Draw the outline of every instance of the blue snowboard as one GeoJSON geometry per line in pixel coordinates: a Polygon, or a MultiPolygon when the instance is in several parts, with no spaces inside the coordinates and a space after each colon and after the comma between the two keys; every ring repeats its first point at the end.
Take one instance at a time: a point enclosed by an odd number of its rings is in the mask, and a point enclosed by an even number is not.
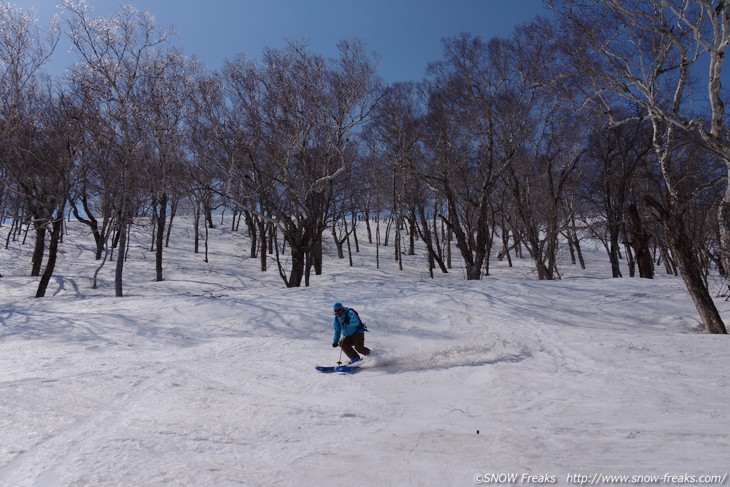
{"type": "Polygon", "coordinates": [[[323,373],[332,373],[336,372],[347,373],[354,373],[359,370],[359,366],[355,365],[345,365],[341,366],[318,366],[314,368],[323,373]]]}

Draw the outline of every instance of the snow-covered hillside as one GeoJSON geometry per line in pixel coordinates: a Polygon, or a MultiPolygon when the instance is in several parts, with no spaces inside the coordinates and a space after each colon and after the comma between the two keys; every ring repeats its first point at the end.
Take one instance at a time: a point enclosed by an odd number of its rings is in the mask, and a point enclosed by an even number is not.
{"type": "MultiPolygon", "coordinates": [[[[516,484],[528,483],[527,473],[563,486],[582,480],[578,475],[640,475],[727,475],[730,455],[730,363],[727,338],[699,334],[697,314],[679,279],[661,276],[657,280],[612,279],[605,255],[588,249],[589,269],[569,268],[561,282],[538,282],[525,261],[510,269],[505,263],[492,262],[493,276],[479,282],[466,282],[460,269],[429,280],[423,255],[408,258],[401,273],[391,258],[392,248],[381,249],[381,269],[375,269],[374,247],[364,244],[353,268],[329,254],[323,276],[314,276],[310,288],[285,289],[273,265],[265,275],[257,271],[258,261],[246,258],[247,237],[222,228],[211,231],[210,263],[192,253],[192,232],[180,221],[165,257],[165,282],[154,282],[154,258],[147,233],[138,232],[125,273],[125,298],[114,298],[112,263],[101,270],[99,290],[90,289],[94,268],[91,237],[72,222],[47,299],[35,299],[36,278],[29,278],[31,245],[0,249],[0,391],[0,486],[300,486],[467,486],[519,475],[516,484]],[[356,375],[320,374],[313,366],[335,364],[340,352],[331,347],[333,301],[355,307],[370,327],[365,343],[378,353],[356,375]]],[[[723,317],[730,320],[730,305],[719,299],[723,317]]],[[[0,228],[3,243],[8,228],[0,228]]]]}

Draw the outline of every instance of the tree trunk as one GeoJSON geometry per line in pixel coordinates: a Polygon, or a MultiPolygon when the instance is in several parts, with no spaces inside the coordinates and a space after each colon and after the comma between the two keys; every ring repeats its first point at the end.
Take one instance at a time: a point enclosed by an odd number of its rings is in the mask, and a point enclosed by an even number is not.
{"type": "Polygon", "coordinates": [[[627,215],[628,229],[631,235],[630,244],[634,251],[639,270],[640,278],[652,279],[654,276],[654,271],[653,262],[649,245],[651,235],[647,233],[641,221],[639,213],[636,205],[630,205],[626,211],[627,215]]]}
{"type": "Polygon", "coordinates": [[[317,228],[313,235],[309,250],[309,258],[311,259],[311,263],[315,271],[315,275],[322,275],[323,271],[323,252],[322,235],[323,229],[317,228]]]}
{"type": "Polygon", "coordinates": [[[35,218],[33,223],[35,230],[35,240],[34,251],[32,257],[32,267],[31,276],[36,277],[41,275],[42,262],[45,250],[46,222],[42,222],[35,218]]]}
{"type": "Polygon", "coordinates": [[[339,239],[337,232],[337,223],[333,221],[332,225],[331,232],[337,251],[338,259],[344,259],[344,247],[343,249],[344,239],[339,239]]]}
{"type": "Polygon", "coordinates": [[[368,243],[371,244],[373,243],[373,237],[370,220],[370,214],[369,207],[366,207],[364,211],[364,216],[366,228],[366,230],[368,238],[368,243]]]}
{"type": "Polygon", "coordinates": [[[255,218],[248,210],[244,210],[243,213],[244,218],[248,231],[251,242],[250,247],[249,257],[253,259],[257,257],[258,245],[259,245],[258,236],[258,226],[257,222],[258,218],[255,218]]]}
{"type": "Polygon", "coordinates": [[[119,226],[120,224],[118,239],[118,252],[115,271],[115,293],[116,297],[123,297],[123,272],[126,250],[128,218],[123,209],[119,216],[119,226]]]}
{"type": "Polygon", "coordinates": [[[584,257],[582,251],[580,240],[574,227],[569,231],[572,239],[578,259],[578,262],[582,270],[586,270],[586,265],[584,257]]]}
{"type": "Polygon", "coordinates": [[[422,206],[419,210],[418,215],[420,218],[420,226],[416,224],[416,229],[419,233],[422,241],[426,244],[429,258],[429,271],[432,279],[433,277],[433,273],[432,271],[436,263],[438,263],[440,269],[444,274],[449,273],[442,259],[440,253],[433,247],[438,246],[437,242],[434,246],[433,235],[437,233],[436,230],[432,233],[425,215],[425,210],[422,206]]]}
{"type": "Polygon", "coordinates": [[[352,234],[355,246],[355,253],[360,253],[359,240],[357,232],[358,221],[357,214],[354,210],[352,213],[352,218],[351,222],[352,226],[352,234]]]}
{"type": "Polygon", "coordinates": [[[672,249],[672,253],[676,255],[676,261],[688,291],[692,299],[704,325],[706,333],[713,334],[726,334],[727,330],[711,296],[696,262],[695,256],[690,239],[685,236],[684,238],[679,238],[671,242],[672,249]]]}
{"type": "Polygon", "coordinates": [[[380,270],[380,221],[379,216],[376,216],[376,232],[375,230],[376,236],[376,268],[380,270]]]}
{"type": "Polygon", "coordinates": [[[98,222],[95,217],[91,213],[91,211],[88,205],[88,199],[85,193],[81,195],[81,199],[85,214],[88,218],[83,218],[80,214],[75,204],[71,202],[72,211],[76,219],[90,227],[96,243],[96,249],[95,260],[101,260],[104,249],[105,241],[105,237],[99,230],[98,222]]]}
{"type": "Polygon", "coordinates": [[[693,301],[705,328],[706,333],[713,334],[726,334],[727,330],[703,278],[701,269],[697,260],[691,238],[686,229],[681,216],[677,217],[655,200],[647,196],[646,201],[653,213],[661,223],[669,245],[686,287],[693,301]]]}
{"type": "Polygon", "coordinates": [[[212,218],[212,210],[210,206],[207,201],[204,201],[203,204],[204,213],[205,217],[205,221],[207,222],[207,228],[211,229],[215,228],[215,225],[212,218]]]}
{"type": "Polygon", "coordinates": [[[619,278],[623,277],[620,268],[620,256],[619,229],[618,225],[610,225],[609,232],[609,254],[611,265],[613,278],[619,278]]]}
{"type": "Polygon", "coordinates": [[[286,283],[287,287],[300,287],[304,277],[306,254],[306,250],[293,244],[290,244],[291,266],[289,277],[286,283]]]}
{"type": "Polygon", "coordinates": [[[725,275],[726,281],[730,281],[730,184],[728,184],[722,200],[720,203],[718,213],[718,222],[720,246],[720,261],[722,269],[725,271],[725,275]]]}
{"type": "Polygon", "coordinates": [[[411,209],[410,217],[406,219],[409,224],[409,246],[408,255],[415,255],[415,241],[417,232],[416,231],[416,222],[415,209],[411,209]]]}
{"type": "MultiPolygon", "coordinates": [[[[260,268],[261,272],[265,272],[267,269],[267,240],[266,223],[263,218],[259,218],[258,222],[259,230],[259,248],[260,268]]],[[[274,231],[269,231],[272,233],[274,231]]]]}
{"type": "MultiPolygon", "coordinates": [[[[346,219],[343,219],[346,235],[346,239],[348,252],[349,264],[350,267],[353,267],[353,262],[351,245],[350,240],[350,232],[348,229],[346,219]]],[[[353,233],[355,229],[355,226],[353,226],[353,233]]]]}
{"type": "Polygon", "coordinates": [[[51,278],[54,272],[57,259],[58,249],[58,245],[61,238],[63,221],[64,206],[63,203],[58,210],[56,216],[53,221],[52,226],[51,237],[49,245],[49,253],[47,263],[39,284],[36,295],[37,298],[44,297],[51,278]]]}
{"type": "Polygon", "coordinates": [[[168,198],[167,194],[163,192],[160,199],[158,216],[157,221],[156,244],[156,281],[159,282],[163,281],[163,268],[162,264],[163,256],[163,247],[165,235],[165,230],[167,215],[167,206],[168,198]]]}
{"type": "Polygon", "coordinates": [[[199,253],[200,231],[199,227],[201,214],[200,202],[198,200],[194,215],[194,252],[195,254],[199,253]]]}
{"type": "Polygon", "coordinates": [[[169,219],[167,223],[166,235],[165,240],[165,247],[169,249],[169,244],[171,236],[171,232],[173,224],[173,221],[176,215],[179,202],[179,198],[175,197],[170,203],[170,212],[169,219]]]}

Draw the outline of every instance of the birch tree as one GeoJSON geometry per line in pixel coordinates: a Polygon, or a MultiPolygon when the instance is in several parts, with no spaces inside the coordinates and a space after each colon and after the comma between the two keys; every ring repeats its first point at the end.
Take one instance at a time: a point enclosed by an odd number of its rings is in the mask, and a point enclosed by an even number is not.
{"type": "Polygon", "coordinates": [[[34,91],[42,68],[49,60],[55,49],[60,38],[59,19],[54,17],[45,31],[41,29],[33,9],[24,10],[3,0],[0,4],[0,115],[4,123],[0,126],[2,138],[8,137],[15,126],[14,122],[20,119],[28,103],[28,95],[34,91]]]}
{"type": "Polygon", "coordinates": [[[193,74],[199,67],[198,63],[184,58],[181,53],[170,50],[161,50],[154,53],[142,66],[142,76],[135,92],[135,104],[140,107],[137,122],[140,140],[147,140],[148,157],[144,165],[144,172],[149,185],[156,226],[155,233],[155,257],[156,281],[163,281],[163,249],[165,245],[165,235],[173,216],[169,210],[175,207],[177,201],[182,193],[181,187],[185,186],[183,179],[187,173],[185,163],[184,143],[185,137],[184,123],[187,100],[192,87],[193,74]]]}
{"type": "Polygon", "coordinates": [[[239,181],[252,189],[258,196],[257,203],[265,209],[288,245],[291,265],[287,271],[279,262],[279,274],[289,288],[308,283],[311,268],[318,274],[322,272],[321,241],[323,232],[329,225],[336,181],[345,174],[353,161],[357,129],[368,119],[379,92],[374,59],[364,51],[364,46],[357,42],[342,42],[340,46],[340,56],[330,60],[313,54],[304,46],[292,42],[286,49],[266,49],[261,66],[241,58],[227,64],[224,70],[233,106],[246,117],[240,135],[247,159],[231,161],[231,169],[239,171],[239,181]]]}
{"type": "MultiPolygon", "coordinates": [[[[619,100],[640,107],[652,126],[652,145],[665,196],[661,201],[646,194],[644,203],[660,222],[683,279],[697,309],[707,333],[726,333],[726,328],[703,278],[702,267],[698,261],[688,223],[693,203],[704,189],[703,185],[688,188],[683,183],[679,162],[676,157],[681,131],[698,126],[706,142],[714,145],[715,151],[727,161],[730,152],[725,152],[724,109],[720,80],[727,41],[728,12],[724,0],[715,6],[703,0],[602,0],[590,3],[574,0],[552,4],[563,20],[566,37],[564,47],[580,72],[592,81],[593,91],[587,102],[607,115],[615,125],[624,122],[612,108],[619,100]],[[712,121],[707,129],[701,117],[692,119],[692,72],[704,57],[709,57],[710,73],[708,82],[712,121]]],[[[721,239],[726,242],[729,235],[727,218],[730,196],[726,195],[720,214],[721,239]]]]}
{"type": "MultiPolygon", "coordinates": [[[[5,157],[14,160],[16,169],[24,165],[23,156],[18,151],[22,142],[27,147],[28,139],[23,137],[23,131],[26,136],[32,120],[35,115],[34,108],[40,98],[45,95],[41,81],[42,67],[47,63],[55,49],[60,37],[58,19],[54,17],[45,31],[42,30],[32,9],[25,10],[3,1],[0,5],[0,138],[6,146],[5,157]]],[[[21,178],[13,180],[7,166],[1,175],[0,186],[0,199],[4,199],[2,194],[12,191],[14,199],[36,201],[33,195],[27,193],[28,190],[34,191],[33,187],[19,188],[16,183],[23,181],[23,176],[16,172],[15,176],[21,178]]],[[[33,254],[31,275],[40,275],[42,257],[44,252],[47,223],[44,216],[41,220],[34,220],[35,238],[35,250],[33,254]]]]}
{"type": "Polygon", "coordinates": [[[119,232],[118,237],[119,246],[115,272],[115,294],[119,297],[123,296],[123,273],[128,229],[133,211],[133,164],[138,161],[144,144],[135,126],[142,111],[135,105],[133,95],[141,80],[143,65],[156,48],[167,41],[169,35],[157,27],[153,16],[128,5],[120,8],[116,15],[94,18],[90,7],[85,1],[65,0],[61,5],[68,14],[68,34],[79,62],[74,68],[73,74],[76,83],[80,84],[98,104],[103,124],[95,130],[95,136],[106,139],[106,145],[112,153],[114,168],[118,182],[118,191],[113,198],[119,232]]]}

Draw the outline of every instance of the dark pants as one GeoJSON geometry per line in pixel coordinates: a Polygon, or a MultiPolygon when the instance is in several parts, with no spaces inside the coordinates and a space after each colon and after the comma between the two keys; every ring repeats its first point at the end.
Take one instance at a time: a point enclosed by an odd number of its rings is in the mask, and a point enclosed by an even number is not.
{"type": "Polygon", "coordinates": [[[341,340],[340,344],[343,351],[351,360],[360,358],[357,352],[367,356],[370,354],[370,349],[366,348],[364,342],[364,333],[356,333],[351,336],[345,337],[341,340]]]}

